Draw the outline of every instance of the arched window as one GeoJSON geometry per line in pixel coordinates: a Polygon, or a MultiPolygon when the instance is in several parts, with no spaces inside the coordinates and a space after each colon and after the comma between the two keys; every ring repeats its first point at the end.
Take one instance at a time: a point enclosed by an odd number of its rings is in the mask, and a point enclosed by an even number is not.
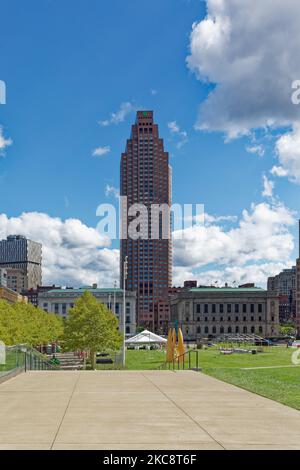
{"type": "Polygon", "coordinates": [[[220,330],[220,334],[224,334],[224,327],[221,327],[220,330]]]}
{"type": "Polygon", "coordinates": [[[235,333],[239,333],[239,326],[236,326],[235,329],[235,333]]]}
{"type": "Polygon", "coordinates": [[[243,328],[243,333],[246,334],[247,332],[247,328],[245,325],[243,328]]]}
{"type": "Polygon", "coordinates": [[[215,334],[216,334],[216,327],[214,326],[212,330],[212,333],[215,334]]]}
{"type": "Polygon", "coordinates": [[[209,329],[206,325],[205,329],[205,333],[208,334],[209,333],[209,329]]]}
{"type": "Polygon", "coordinates": [[[228,327],[228,332],[229,334],[232,333],[232,328],[230,327],[228,327]]]}

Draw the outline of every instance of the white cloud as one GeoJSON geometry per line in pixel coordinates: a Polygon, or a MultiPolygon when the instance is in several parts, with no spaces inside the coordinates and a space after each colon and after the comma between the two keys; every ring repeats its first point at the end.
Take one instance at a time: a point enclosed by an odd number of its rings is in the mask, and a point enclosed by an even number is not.
{"type": "Polygon", "coordinates": [[[299,124],[295,124],[292,131],[281,136],[278,140],[276,144],[276,148],[280,165],[279,167],[273,167],[272,172],[280,176],[288,176],[290,180],[300,185],[300,122],[299,124]]]}
{"type": "Polygon", "coordinates": [[[265,150],[263,146],[261,145],[248,145],[250,146],[246,146],[246,151],[249,153],[253,154],[257,154],[258,156],[263,157],[265,153],[265,150]]]}
{"type": "Polygon", "coordinates": [[[226,228],[213,224],[185,229],[183,238],[174,240],[174,260],[175,266],[193,270],[214,264],[220,267],[226,265],[231,269],[239,267],[245,269],[247,264],[264,263],[281,263],[285,264],[289,262],[294,247],[293,238],[289,231],[289,227],[295,224],[294,214],[281,203],[269,203],[252,204],[250,211],[244,210],[236,228],[226,228]]]}
{"type": "Polygon", "coordinates": [[[92,152],[92,156],[98,157],[99,156],[103,156],[108,153],[110,152],[110,146],[102,146],[104,147],[99,147],[95,148],[92,152]]]}
{"type": "Polygon", "coordinates": [[[238,220],[237,216],[226,215],[224,216],[215,216],[205,213],[204,216],[205,223],[208,224],[216,223],[221,222],[234,222],[238,220]]]}
{"type": "Polygon", "coordinates": [[[272,181],[268,179],[266,175],[263,175],[263,187],[262,196],[272,198],[275,185],[276,184],[272,181]]]}
{"type": "Polygon", "coordinates": [[[7,146],[10,146],[12,144],[12,140],[9,138],[5,138],[4,134],[3,133],[3,129],[1,125],[0,128],[0,156],[3,156],[4,154],[4,152],[7,146]]]}
{"type": "Polygon", "coordinates": [[[269,171],[275,176],[282,177],[287,176],[287,170],[280,166],[273,166],[273,168],[269,171]]]}
{"type": "Polygon", "coordinates": [[[188,136],[186,131],[182,130],[181,129],[175,120],[167,123],[170,132],[173,136],[177,136],[179,140],[176,145],[178,149],[179,149],[188,142],[188,136]]]}
{"type": "Polygon", "coordinates": [[[225,132],[230,137],[248,134],[249,130],[269,126],[281,127],[299,119],[300,109],[291,102],[292,82],[300,77],[300,62],[295,60],[298,54],[300,38],[300,12],[298,0],[263,0],[207,0],[207,17],[198,23],[194,23],[190,39],[190,54],[187,60],[189,68],[194,71],[199,79],[206,80],[216,85],[201,108],[197,125],[198,129],[219,130],[225,132]]]}
{"type": "Polygon", "coordinates": [[[210,269],[199,272],[189,270],[185,268],[175,267],[173,271],[174,285],[182,286],[184,281],[190,279],[194,279],[198,281],[198,285],[217,286],[224,286],[226,282],[230,286],[237,286],[245,283],[254,282],[257,286],[266,287],[267,283],[267,278],[270,276],[274,276],[284,269],[292,267],[290,262],[284,263],[277,262],[279,263],[273,263],[251,264],[243,266],[230,266],[223,269],[215,268],[217,269],[210,269]]]}
{"type": "Polygon", "coordinates": [[[156,94],[158,93],[156,89],[151,89],[150,93],[151,93],[152,96],[158,95],[156,94]]]}
{"type": "MultiPolygon", "coordinates": [[[[196,129],[212,131],[220,131],[225,133],[227,140],[245,135],[249,136],[259,129],[269,130],[278,129],[281,134],[276,145],[277,153],[280,165],[273,168],[273,175],[288,176],[291,181],[300,184],[300,107],[292,103],[293,82],[300,79],[300,62],[295,59],[299,54],[300,34],[300,12],[298,0],[242,0],[207,0],[207,16],[203,20],[193,24],[190,40],[190,54],[187,59],[188,66],[200,80],[209,82],[215,86],[200,107],[196,129]],[[287,126],[293,130],[286,131],[287,126]]],[[[263,149],[256,144],[248,146],[247,151],[263,155],[263,149]]]]}
{"type": "MultiPolygon", "coordinates": [[[[174,240],[174,284],[178,285],[187,279],[197,279],[202,284],[213,284],[217,279],[220,285],[234,280],[238,283],[253,281],[263,286],[268,276],[276,273],[292,264],[291,255],[293,248],[293,238],[288,229],[295,223],[294,215],[284,206],[278,203],[262,203],[257,205],[253,204],[250,211],[244,210],[235,228],[225,228],[217,225],[224,220],[234,221],[233,216],[206,216],[208,225],[186,229],[182,240],[174,240]]],[[[22,234],[43,244],[43,267],[44,283],[79,286],[96,282],[101,286],[111,286],[119,277],[119,250],[111,248],[110,240],[100,235],[95,228],[89,227],[77,219],[68,219],[64,221],[46,214],[33,212],[10,218],[4,214],[0,214],[0,240],[10,234],[22,234]]],[[[117,189],[107,185],[108,194],[113,194],[117,189]]]]}
{"type": "Polygon", "coordinates": [[[113,124],[118,124],[124,121],[128,114],[132,113],[136,110],[135,106],[132,103],[128,102],[125,102],[121,103],[120,107],[116,112],[112,112],[109,119],[99,121],[99,125],[106,127],[113,124]]]}
{"type": "Polygon", "coordinates": [[[44,284],[56,284],[77,286],[96,282],[101,286],[112,286],[115,279],[119,279],[119,251],[115,249],[110,249],[110,240],[100,235],[96,229],[87,226],[77,219],[68,219],[63,221],[59,218],[55,218],[43,213],[24,213],[18,217],[8,217],[4,214],[0,214],[0,240],[10,234],[21,234],[43,244],[43,278],[44,284]]]}
{"type": "Polygon", "coordinates": [[[105,194],[108,198],[111,194],[114,198],[118,199],[120,195],[120,189],[113,186],[107,184],[105,190],[105,194]]]}

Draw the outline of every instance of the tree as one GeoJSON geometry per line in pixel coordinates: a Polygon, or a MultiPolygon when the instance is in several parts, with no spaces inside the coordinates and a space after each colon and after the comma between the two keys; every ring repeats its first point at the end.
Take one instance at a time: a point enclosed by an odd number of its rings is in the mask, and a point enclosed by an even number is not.
{"type": "Polygon", "coordinates": [[[95,369],[96,361],[96,351],[115,351],[119,349],[122,342],[122,338],[118,328],[118,321],[114,314],[104,305],[97,300],[90,292],[86,291],[76,302],[74,307],[70,310],[65,323],[65,329],[64,338],[66,350],[74,350],[78,349],[90,351],[91,363],[93,369],[95,369]]]}
{"type": "Polygon", "coordinates": [[[295,335],[296,331],[296,329],[294,325],[290,324],[285,324],[287,325],[282,325],[280,328],[280,334],[284,336],[291,336],[295,335]]]}
{"type": "Polygon", "coordinates": [[[40,309],[35,307],[31,304],[21,303],[10,304],[5,301],[0,301],[0,339],[4,341],[7,345],[24,344],[35,346],[56,341],[63,335],[63,324],[61,319],[55,315],[47,313],[40,309]]]}

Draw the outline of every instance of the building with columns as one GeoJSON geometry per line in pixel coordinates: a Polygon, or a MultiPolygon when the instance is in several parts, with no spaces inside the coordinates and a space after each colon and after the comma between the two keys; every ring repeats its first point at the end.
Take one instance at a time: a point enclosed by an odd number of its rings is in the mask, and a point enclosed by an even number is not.
{"type": "Polygon", "coordinates": [[[177,325],[182,328],[184,336],[187,340],[195,340],[205,337],[216,337],[225,334],[253,334],[264,337],[278,336],[279,332],[279,307],[277,295],[260,288],[253,287],[251,288],[215,288],[213,287],[201,288],[202,287],[183,290],[171,296],[171,322],[172,326],[177,325]]]}
{"type": "MultiPolygon", "coordinates": [[[[38,296],[37,305],[46,312],[50,312],[58,315],[63,318],[66,318],[69,310],[73,307],[77,299],[86,291],[91,292],[99,302],[104,304],[115,313],[121,327],[122,314],[123,308],[123,289],[105,288],[97,288],[95,284],[93,287],[71,288],[58,288],[46,291],[39,291],[38,296]]],[[[134,292],[126,291],[125,331],[128,336],[134,335],[136,332],[136,295],[134,292]]]]}

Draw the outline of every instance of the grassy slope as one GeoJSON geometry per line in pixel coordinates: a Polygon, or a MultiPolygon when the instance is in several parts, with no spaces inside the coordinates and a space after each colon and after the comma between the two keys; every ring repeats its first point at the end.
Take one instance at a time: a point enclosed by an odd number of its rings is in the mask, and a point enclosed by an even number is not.
{"type": "MultiPolygon", "coordinates": [[[[294,350],[283,347],[264,348],[264,353],[260,353],[255,355],[247,354],[244,355],[238,354],[227,356],[221,355],[217,349],[211,349],[199,352],[199,362],[203,372],[218,379],[228,382],[300,410],[300,367],[291,368],[244,370],[241,368],[248,367],[259,367],[287,365],[292,365],[291,360],[291,355],[294,350]]],[[[132,370],[155,369],[164,362],[165,353],[161,351],[127,351],[127,368],[132,370]]]]}

